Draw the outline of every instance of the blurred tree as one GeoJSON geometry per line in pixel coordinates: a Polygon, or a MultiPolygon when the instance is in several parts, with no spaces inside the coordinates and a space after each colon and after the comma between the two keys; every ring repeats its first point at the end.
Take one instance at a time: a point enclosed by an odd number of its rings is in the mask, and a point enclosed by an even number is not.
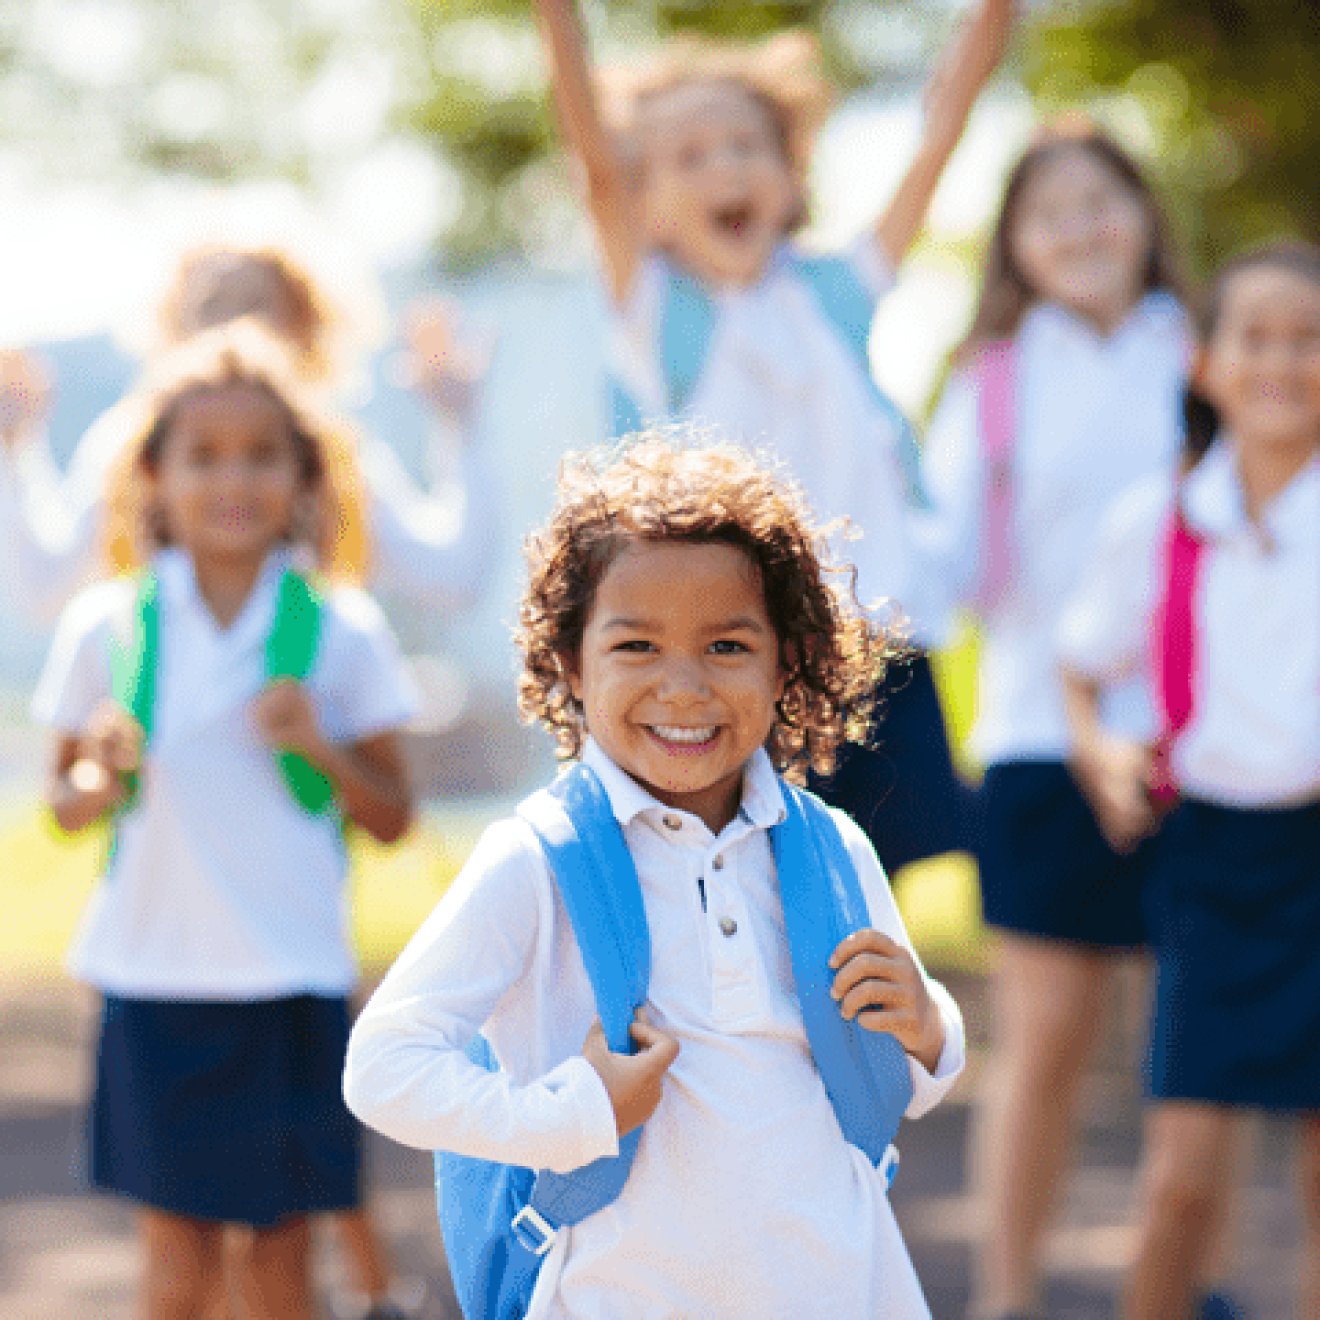
{"type": "Polygon", "coordinates": [[[1051,18],[1047,6],[1028,46],[1026,80],[1044,110],[1098,101],[1101,113],[1142,150],[1165,189],[1197,267],[1206,271],[1239,244],[1284,232],[1320,241],[1320,213],[1315,200],[1316,161],[1320,159],[1320,117],[1314,113],[1320,78],[1320,16],[1314,0],[1121,0],[1117,3],[1057,6],[1062,15],[1051,18]]]}
{"type": "MultiPolygon", "coordinates": [[[[527,0],[8,0],[0,5],[0,141],[63,182],[125,180],[165,174],[222,182],[277,177],[319,186],[384,140],[424,142],[450,179],[455,211],[438,239],[451,262],[462,265],[519,249],[544,255],[573,252],[585,236],[549,119],[540,48],[527,0]]],[[[818,32],[841,92],[865,80],[899,86],[919,81],[960,0],[738,0],[584,0],[599,61],[627,59],[656,39],[683,29],[749,39],[798,24],[818,32]]]]}
{"type": "MultiPolygon", "coordinates": [[[[527,0],[399,0],[411,8],[420,38],[408,94],[400,108],[403,123],[424,135],[467,181],[461,215],[445,241],[449,259],[463,265],[516,245],[549,254],[575,251],[570,236],[584,237],[550,118],[540,51],[527,0]]],[[[843,92],[865,79],[897,85],[918,80],[932,48],[950,27],[949,0],[896,4],[878,0],[748,0],[744,3],[706,3],[702,0],[585,0],[584,9],[598,63],[626,62],[656,39],[681,32],[752,40],[795,25],[811,29],[821,38],[829,72],[843,92]]]]}

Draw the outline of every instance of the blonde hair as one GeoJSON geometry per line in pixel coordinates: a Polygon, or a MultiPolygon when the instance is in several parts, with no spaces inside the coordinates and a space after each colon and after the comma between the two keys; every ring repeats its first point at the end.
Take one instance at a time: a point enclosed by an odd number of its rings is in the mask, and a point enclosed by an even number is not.
{"type": "Polygon", "coordinates": [[[134,572],[169,542],[169,532],[150,500],[150,484],[182,401],[199,393],[241,384],[262,390],[284,410],[290,424],[311,509],[289,533],[290,540],[305,544],[319,570],[341,580],[359,581],[365,573],[369,552],[365,491],[357,459],[355,434],[345,423],[324,418],[307,398],[288,344],[253,318],[243,318],[194,335],[159,360],[142,387],[125,405],[130,438],[108,478],[103,553],[112,572],[134,572]]]}
{"type": "Polygon", "coordinates": [[[603,119],[619,144],[620,151],[640,173],[644,156],[640,141],[646,103],[685,85],[724,83],[742,89],[767,111],[799,197],[799,207],[790,227],[796,229],[806,222],[806,184],[812,146],[834,102],[834,91],[824,75],[819,41],[807,30],[792,29],[755,42],[718,41],[686,34],[666,41],[657,56],[644,65],[607,67],[599,76],[603,119]]]}
{"type": "MultiPolygon", "coordinates": [[[[354,351],[349,342],[353,336],[349,313],[313,276],[308,268],[281,247],[214,242],[194,247],[182,254],[158,306],[156,318],[159,351],[169,351],[199,333],[198,327],[188,319],[188,310],[195,305],[197,284],[207,280],[216,291],[242,267],[255,267],[274,282],[288,300],[290,342],[296,353],[292,362],[297,375],[311,384],[333,384],[345,374],[354,351]]],[[[249,307],[244,312],[266,322],[268,329],[278,337],[284,337],[260,307],[249,307]]]]}

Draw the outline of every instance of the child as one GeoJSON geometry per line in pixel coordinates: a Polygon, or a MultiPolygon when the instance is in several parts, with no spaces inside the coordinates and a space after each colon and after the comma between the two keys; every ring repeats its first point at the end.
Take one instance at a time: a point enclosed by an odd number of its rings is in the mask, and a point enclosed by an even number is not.
{"type": "MultiPolygon", "coordinates": [[[[450,470],[447,486],[433,497],[420,489],[388,446],[360,429],[339,426],[325,438],[342,482],[365,480],[363,536],[355,543],[342,538],[335,552],[380,585],[401,590],[443,609],[464,609],[477,601],[498,550],[497,499],[487,463],[478,451],[460,442],[470,427],[484,360],[461,336],[453,310],[435,302],[414,308],[407,325],[412,385],[428,403],[432,438],[450,470]]],[[[122,403],[103,414],[78,445],[65,476],[58,472],[44,444],[32,442],[33,417],[22,418],[26,426],[0,427],[6,461],[0,462],[0,495],[19,591],[35,617],[51,618],[77,587],[103,573],[107,561],[120,568],[118,549],[106,545],[103,501],[106,478],[136,429],[131,408],[122,403]]],[[[281,249],[228,244],[202,245],[184,254],[158,309],[158,351],[167,352],[203,330],[246,316],[254,316],[288,345],[304,390],[331,396],[342,389],[349,367],[349,317],[295,257],[281,249]]],[[[24,387],[32,372],[21,356],[0,356],[0,395],[28,402],[28,414],[37,412],[37,395],[24,387]]]]}
{"type": "Polygon", "coordinates": [[[1244,1107],[1303,1112],[1299,1160],[1305,1226],[1298,1316],[1320,1315],[1320,961],[1320,888],[1314,881],[1320,822],[1320,450],[1320,249],[1274,244],[1229,261],[1216,280],[1200,329],[1187,434],[1186,469],[1176,486],[1167,472],[1135,487],[1113,510],[1100,547],[1060,627],[1075,760],[1104,831],[1118,847],[1129,847],[1153,827],[1152,787],[1170,781],[1183,796],[1163,825],[1151,865],[1149,913],[1159,962],[1149,1055],[1153,1106],[1146,1124],[1138,1253],[1126,1292],[1124,1314],[1136,1320],[1174,1320],[1191,1314],[1197,1272],[1228,1203],[1227,1150],[1244,1107]],[[1125,675],[1150,674],[1153,643],[1165,730],[1162,755],[1100,726],[1100,697],[1125,675]]]}
{"type": "Polygon", "coordinates": [[[246,320],[199,336],[161,362],[120,469],[112,513],[133,529],[141,574],[86,588],[65,610],[33,703],[37,717],[58,731],[48,796],[59,825],[76,832],[112,814],[115,843],[71,957],[73,971],[105,995],[91,1131],[91,1181],[141,1203],[143,1316],[198,1317],[213,1290],[226,1223],[251,1226],[243,1297],[251,1315],[310,1318],[307,1215],[356,1205],[361,1137],[338,1092],[355,971],[346,935],[344,824],[352,821],[383,842],[400,837],[412,810],[396,734],[414,708],[411,689],[393,638],[368,597],[345,586],[308,587],[300,570],[332,562],[335,541],[359,516],[327,460],[323,426],[300,400],[279,345],[246,320]]]}
{"type": "MultiPolygon", "coordinates": [[[[911,461],[905,425],[871,380],[867,343],[873,312],[921,227],[932,194],[981,88],[1000,57],[1011,25],[1012,0],[983,0],[930,89],[925,137],[890,206],[846,254],[811,257],[791,237],[807,220],[806,176],[812,139],[828,100],[811,39],[795,32],[755,47],[675,43],[626,90],[609,130],[598,110],[578,16],[571,0],[536,0],[553,62],[556,104],[570,146],[584,169],[590,210],[614,311],[611,352],[616,385],[615,435],[636,429],[642,422],[680,414],[777,455],[826,519],[848,518],[861,537],[846,548],[856,567],[859,597],[869,609],[897,599],[921,644],[939,641],[925,583],[914,575],[904,525],[911,461]]],[[[910,861],[968,845],[971,797],[955,775],[927,661],[919,651],[897,673],[877,707],[884,710],[883,750],[849,746],[832,781],[817,784],[828,799],[855,814],[890,872],[910,861]]]]}
{"type": "MultiPolygon", "coordinates": [[[[1117,493],[1145,473],[1168,470],[1178,447],[1178,404],[1189,351],[1172,246],[1156,197],[1129,156],[1105,134],[1085,125],[1045,132],[1013,168],[992,237],[976,316],[930,430],[922,470],[935,509],[917,529],[918,542],[936,562],[953,598],[972,605],[980,616],[982,648],[974,750],[985,767],[980,865],[985,919],[995,930],[996,1077],[985,1093],[973,1164],[986,1208],[973,1312],[990,1318],[1032,1312],[1039,1302],[1039,1244],[1066,1167],[1083,1070],[1105,1018],[1102,1008],[1123,953],[1144,943],[1138,900],[1144,858],[1108,846],[1069,773],[1067,724],[1055,664],[1054,629],[1104,510],[1117,493]]],[[[1117,693],[1110,716],[1120,728],[1141,717],[1141,701],[1130,691],[1117,693]]]]}
{"type": "MultiPolygon", "coordinates": [[[[601,1035],[593,992],[538,840],[519,817],[491,826],[451,889],[391,970],[353,1029],[345,1085],[351,1109],[402,1143],[564,1171],[616,1153],[621,1138],[644,1122],[632,1169],[616,1202],[558,1235],[538,1281],[528,1317],[795,1316],[928,1316],[887,1198],[885,1176],[844,1139],[804,1038],[768,832],[786,810],[775,764],[789,774],[827,763],[843,735],[864,716],[881,642],[829,586],[813,529],[796,497],[735,446],[696,447],[653,435],[598,467],[583,459],[564,467],[556,513],[528,549],[530,580],[521,611],[522,709],[554,731],[563,757],[580,758],[602,784],[638,872],[651,942],[650,996],[631,1029],[640,1053],[610,1053],[601,1035]],[[508,1072],[491,1077],[463,1053],[480,1029],[508,1072]]],[[[874,853],[855,824],[831,812],[864,891],[872,924],[836,949],[834,992],[847,1019],[866,1005],[884,1005],[864,1026],[893,1034],[907,1051],[915,1118],[943,1097],[963,1064],[962,1020],[949,995],[922,971],[874,853]]]]}

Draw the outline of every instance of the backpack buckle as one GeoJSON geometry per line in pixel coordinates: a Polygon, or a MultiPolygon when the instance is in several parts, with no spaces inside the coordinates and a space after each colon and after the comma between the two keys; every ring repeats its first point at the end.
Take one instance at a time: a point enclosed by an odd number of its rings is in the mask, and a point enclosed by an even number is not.
{"type": "Polygon", "coordinates": [[[528,1204],[520,1210],[510,1223],[511,1231],[524,1248],[538,1257],[542,1257],[551,1249],[558,1235],[558,1229],[551,1225],[532,1205],[528,1204]],[[538,1232],[541,1236],[541,1240],[536,1240],[538,1232]]]}
{"type": "Polygon", "coordinates": [[[899,1152],[895,1144],[891,1143],[887,1148],[877,1167],[882,1176],[886,1181],[886,1190],[892,1187],[898,1170],[900,1159],[899,1152]]]}

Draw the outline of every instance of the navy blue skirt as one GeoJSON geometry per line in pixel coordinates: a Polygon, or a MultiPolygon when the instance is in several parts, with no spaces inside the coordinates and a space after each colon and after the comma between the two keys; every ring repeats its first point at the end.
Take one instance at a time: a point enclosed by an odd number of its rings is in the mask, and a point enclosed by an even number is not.
{"type": "Polygon", "coordinates": [[[1150,1090],[1153,1097],[1288,1110],[1320,1110],[1320,805],[1266,810],[1242,810],[1185,800],[1164,824],[1152,869],[1149,912],[1159,954],[1150,1048],[1150,1090]]]}
{"type": "Polygon", "coordinates": [[[288,1217],[352,1207],[359,1202],[361,1131],[342,1100],[342,1074],[350,1024],[345,999],[300,996],[251,1002],[169,1001],[108,997],[104,1000],[90,1128],[90,1171],[92,1184],[162,1211],[195,1218],[268,1227],[288,1217]]]}
{"type": "Polygon", "coordinates": [[[888,875],[909,863],[955,851],[975,849],[977,806],[976,792],[959,777],[954,767],[941,705],[927,656],[916,652],[910,660],[892,663],[878,692],[876,716],[866,744],[847,743],[840,748],[836,769],[830,777],[808,776],[809,787],[826,802],[845,811],[867,834],[888,875]]]}
{"type": "Polygon", "coordinates": [[[1142,896],[1150,863],[1149,841],[1130,855],[1117,854],[1105,840],[1086,801],[1063,761],[1015,761],[988,767],[982,789],[983,841],[978,857],[984,917],[987,924],[1023,935],[1115,950],[1142,946],[1146,939],[1142,896]]]}

